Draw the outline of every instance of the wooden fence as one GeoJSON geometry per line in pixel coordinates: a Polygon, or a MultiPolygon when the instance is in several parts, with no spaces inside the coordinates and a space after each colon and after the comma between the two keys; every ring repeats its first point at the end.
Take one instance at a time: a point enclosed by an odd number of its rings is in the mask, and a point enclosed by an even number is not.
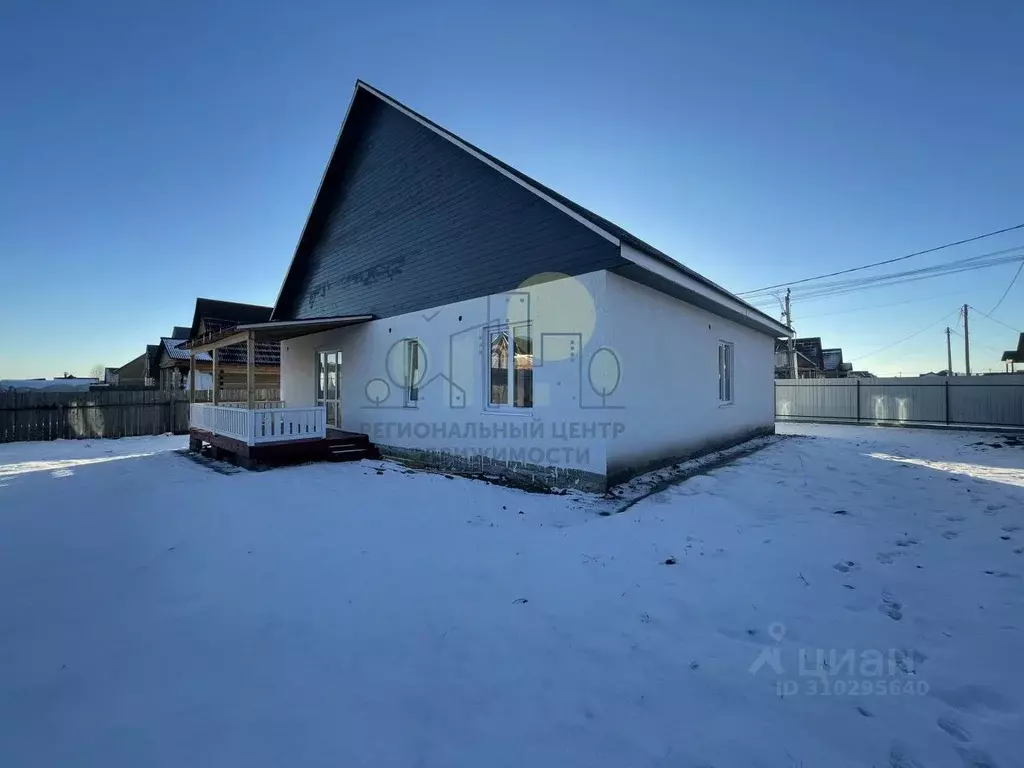
{"type": "MultiPolygon", "coordinates": [[[[184,434],[188,432],[189,396],[187,392],[147,390],[99,390],[88,392],[0,392],[0,442],[87,438],[113,438],[171,433],[184,434]]],[[[246,401],[245,390],[221,390],[221,401],[246,401]]],[[[256,389],[256,400],[279,400],[279,389],[256,389]]],[[[210,391],[196,391],[196,402],[210,402],[210,391]]]]}

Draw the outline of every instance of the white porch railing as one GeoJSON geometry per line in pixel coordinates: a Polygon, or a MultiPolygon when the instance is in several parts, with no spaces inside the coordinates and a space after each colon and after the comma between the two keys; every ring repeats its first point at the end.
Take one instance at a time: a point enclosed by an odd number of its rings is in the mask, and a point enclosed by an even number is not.
{"type": "Polygon", "coordinates": [[[190,427],[231,438],[251,446],[259,444],[321,438],[326,437],[326,407],[320,406],[295,408],[281,407],[264,407],[251,410],[234,404],[217,404],[195,403],[190,406],[190,427]]]}
{"type": "MultiPolygon", "coordinates": [[[[257,410],[285,408],[285,402],[278,400],[270,400],[266,401],[255,401],[253,408],[257,410]]],[[[218,402],[219,406],[244,409],[247,408],[247,403],[243,401],[230,401],[228,402],[218,402]]]]}

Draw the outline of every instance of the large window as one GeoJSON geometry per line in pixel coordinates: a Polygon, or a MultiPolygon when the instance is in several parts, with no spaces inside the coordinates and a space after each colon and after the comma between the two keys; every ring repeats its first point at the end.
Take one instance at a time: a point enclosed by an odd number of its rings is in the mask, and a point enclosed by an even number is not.
{"type": "Polygon", "coordinates": [[[733,399],[733,344],[728,342],[720,342],[718,348],[719,399],[720,403],[725,404],[732,403],[733,399]]]}
{"type": "Polygon", "coordinates": [[[418,389],[422,376],[423,368],[422,364],[423,360],[422,352],[419,342],[414,339],[406,340],[405,358],[405,404],[409,407],[416,407],[418,403],[418,389]]]}
{"type": "Polygon", "coordinates": [[[533,408],[533,351],[529,323],[489,329],[486,335],[489,363],[487,369],[487,404],[489,408],[533,408]]]}

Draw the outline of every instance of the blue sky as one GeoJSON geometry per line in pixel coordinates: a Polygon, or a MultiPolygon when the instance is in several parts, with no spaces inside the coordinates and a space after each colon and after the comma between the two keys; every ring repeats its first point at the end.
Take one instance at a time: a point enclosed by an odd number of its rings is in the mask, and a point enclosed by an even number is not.
{"type": "MultiPolygon", "coordinates": [[[[1019,53],[1024,7],[1012,2],[937,4],[927,2],[805,3],[481,2],[384,3],[71,0],[59,4],[12,0],[0,10],[0,377],[50,376],[125,363],[176,324],[189,324],[196,295],[271,305],[275,299],[357,77],[362,78],[736,292],[866,263],[1024,222],[1024,65],[1019,53]]],[[[847,359],[879,373],[945,368],[944,321],[908,342],[862,360],[868,354],[937,320],[966,302],[988,313],[1005,289],[1017,265],[794,305],[797,331],[845,349],[847,359]]],[[[1012,347],[1024,322],[1024,276],[993,317],[972,316],[973,368],[1002,370],[996,352],[1012,347]]],[[[1024,244],[1021,231],[900,264],[907,268],[1024,244]]]]}

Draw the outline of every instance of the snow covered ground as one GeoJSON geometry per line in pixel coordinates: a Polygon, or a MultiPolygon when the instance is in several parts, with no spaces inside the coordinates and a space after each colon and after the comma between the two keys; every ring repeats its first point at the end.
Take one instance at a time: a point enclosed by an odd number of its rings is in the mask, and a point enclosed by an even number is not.
{"type": "Polygon", "coordinates": [[[1020,766],[1024,726],[1024,446],[990,434],[780,424],[791,436],[727,465],[644,498],[620,514],[621,499],[539,495],[372,462],[225,474],[179,455],[183,437],[0,445],[0,764],[15,766],[610,766],[1003,766],[1020,766]]]}

